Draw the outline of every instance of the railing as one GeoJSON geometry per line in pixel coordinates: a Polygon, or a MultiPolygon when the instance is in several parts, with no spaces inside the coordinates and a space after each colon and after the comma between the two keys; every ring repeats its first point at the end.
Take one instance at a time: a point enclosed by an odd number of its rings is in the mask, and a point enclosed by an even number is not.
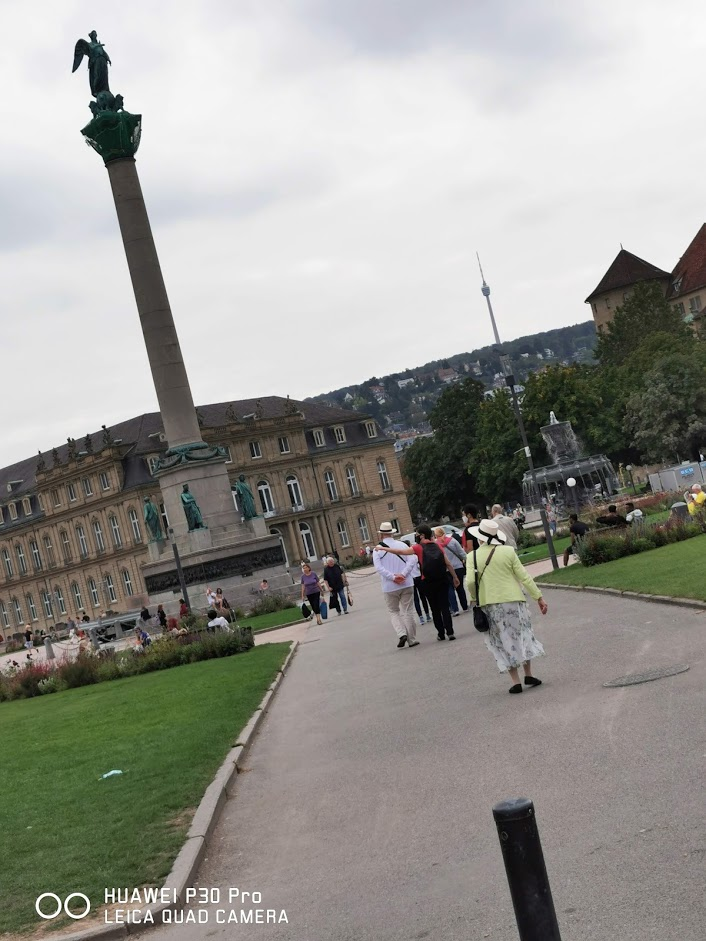
{"type": "Polygon", "coordinates": [[[321,500],[317,500],[286,507],[276,507],[269,511],[263,514],[266,519],[282,516],[288,516],[304,512],[309,512],[321,509],[326,505],[321,500]]]}

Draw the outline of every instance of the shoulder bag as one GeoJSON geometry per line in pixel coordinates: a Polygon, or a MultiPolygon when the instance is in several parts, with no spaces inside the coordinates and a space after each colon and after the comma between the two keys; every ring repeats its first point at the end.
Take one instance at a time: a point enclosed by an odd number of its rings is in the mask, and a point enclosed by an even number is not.
{"type": "Polygon", "coordinates": [[[489,623],[487,615],[479,603],[479,587],[482,577],[491,561],[496,548],[497,547],[493,547],[486,563],[480,577],[478,573],[476,551],[474,548],[473,552],[475,588],[476,599],[473,608],[473,619],[474,627],[480,632],[487,632],[489,629],[489,623]]]}

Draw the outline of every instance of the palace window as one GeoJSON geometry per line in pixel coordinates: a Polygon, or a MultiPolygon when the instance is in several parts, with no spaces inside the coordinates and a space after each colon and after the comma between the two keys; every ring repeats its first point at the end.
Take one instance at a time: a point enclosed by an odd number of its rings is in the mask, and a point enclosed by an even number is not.
{"type": "Polygon", "coordinates": [[[280,436],[278,439],[279,450],[281,454],[286,454],[290,453],[290,447],[289,440],[287,436],[280,436]]]}
{"type": "Polygon", "coordinates": [[[27,574],[28,570],[26,562],[26,559],[23,548],[20,544],[16,544],[16,553],[18,564],[20,574],[27,574]]]}
{"type": "Polygon", "coordinates": [[[56,488],[51,491],[51,496],[52,502],[54,507],[61,507],[61,500],[59,492],[56,488]]]}
{"type": "Polygon", "coordinates": [[[12,578],[14,574],[13,569],[11,557],[7,549],[4,548],[2,551],[2,556],[6,572],[8,578],[12,578]]]}
{"type": "Polygon", "coordinates": [[[249,441],[249,448],[252,459],[258,459],[262,457],[261,447],[259,441],[249,441]]]}
{"type": "Polygon", "coordinates": [[[122,540],[118,518],[112,514],[109,517],[109,521],[111,529],[112,540],[115,548],[120,548],[122,545],[122,540]]]}
{"type": "Polygon", "coordinates": [[[376,425],[374,421],[367,421],[365,424],[366,433],[368,438],[373,438],[377,437],[377,429],[376,425]]]}
{"type": "Polygon", "coordinates": [[[377,461],[377,469],[383,491],[389,491],[391,488],[388,474],[385,462],[383,461],[377,461]]]}
{"type": "Polygon", "coordinates": [[[86,558],[88,554],[88,546],[86,537],[84,529],[81,525],[76,525],[76,532],[79,543],[80,554],[82,558],[86,558]]]}
{"type": "Polygon", "coordinates": [[[11,502],[8,504],[8,508],[10,519],[14,521],[18,519],[17,507],[15,502],[11,502]]]}
{"type": "Polygon", "coordinates": [[[257,489],[262,510],[264,515],[272,514],[275,508],[271,489],[269,484],[266,480],[262,480],[257,483],[257,489]]]}
{"type": "Polygon", "coordinates": [[[364,543],[369,541],[370,539],[368,524],[365,515],[358,516],[358,523],[362,540],[364,543]]]}
{"type": "Polygon", "coordinates": [[[81,592],[79,586],[77,582],[73,582],[71,585],[71,590],[74,600],[76,608],[78,614],[83,608],[81,592]]]}
{"type": "Polygon", "coordinates": [[[88,497],[93,496],[92,483],[90,478],[87,477],[82,479],[82,484],[85,495],[88,497]]]}
{"type": "Polygon", "coordinates": [[[138,516],[134,508],[129,508],[128,514],[133,534],[133,539],[136,544],[142,542],[142,535],[138,516]]]}
{"type": "Polygon", "coordinates": [[[13,598],[12,601],[14,612],[16,624],[19,626],[24,624],[24,618],[21,606],[17,598],[13,598]]]}
{"type": "Polygon", "coordinates": [[[23,511],[26,517],[32,515],[31,503],[30,498],[26,497],[22,501],[23,511]]]}
{"type": "Polygon", "coordinates": [[[357,479],[353,466],[348,466],[346,469],[346,478],[351,496],[356,497],[360,495],[357,479]]]}
{"type": "Polygon", "coordinates": [[[298,479],[295,475],[287,475],[286,482],[291,505],[295,509],[303,508],[303,503],[301,491],[298,479]]]}
{"type": "Polygon", "coordinates": [[[40,571],[42,568],[42,562],[39,547],[35,540],[30,540],[29,545],[30,551],[32,555],[33,565],[35,571],[40,571]]]}
{"type": "Polygon", "coordinates": [[[344,521],[339,521],[337,524],[337,528],[340,541],[342,548],[346,548],[350,546],[350,542],[346,524],[344,521]]]}
{"type": "Polygon", "coordinates": [[[701,310],[701,299],[700,295],[696,295],[690,299],[689,304],[691,312],[697,312],[701,310]]]}
{"type": "Polygon", "coordinates": [[[342,444],[346,442],[346,437],[345,430],[343,426],[334,426],[335,439],[338,444],[342,444]]]}
{"type": "Polygon", "coordinates": [[[10,623],[9,614],[4,601],[0,601],[0,612],[2,617],[3,627],[7,630],[11,627],[10,623]]]}
{"type": "Polygon", "coordinates": [[[324,481],[331,501],[336,501],[339,499],[337,489],[336,482],[332,471],[329,470],[324,473],[324,481]]]}
{"type": "Polygon", "coordinates": [[[64,597],[61,588],[57,585],[54,590],[54,595],[58,605],[60,614],[65,615],[67,612],[64,597]]]}
{"type": "Polygon", "coordinates": [[[76,489],[74,483],[69,483],[67,486],[67,493],[69,502],[75,502],[77,498],[76,489]]]}
{"type": "Polygon", "coordinates": [[[31,621],[37,621],[38,619],[35,603],[32,595],[28,593],[26,596],[27,603],[31,621]]]}
{"type": "Polygon", "coordinates": [[[50,594],[45,590],[41,590],[41,596],[44,612],[46,618],[54,618],[52,603],[52,599],[50,594]]]}
{"type": "Polygon", "coordinates": [[[233,462],[230,446],[224,446],[224,449],[226,453],[226,459],[224,463],[229,464],[233,462]]]}
{"type": "Polygon", "coordinates": [[[123,582],[125,590],[125,593],[128,597],[133,595],[133,588],[130,575],[127,569],[123,569],[122,574],[123,582]]]}
{"type": "Polygon", "coordinates": [[[105,491],[110,489],[110,481],[107,473],[102,471],[99,475],[99,479],[101,490],[105,491]]]}
{"type": "Polygon", "coordinates": [[[325,440],[324,431],[321,429],[315,429],[313,432],[314,443],[316,447],[325,447],[325,440]]]}
{"type": "Polygon", "coordinates": [[[96,546],[98,552],[105,552],[105,544],[101,525],[98,520],[93,520],[93,527],[96,546]]]}
{"type": "Polygon", "coordinates": [[[60,535],[62,546],[62,553],[65,564],[69,563],[72,559],[71,545],[68,533],[62,529],[60,535]]]}
{"type": "Polygon", "coordinates": [[[96,583],[94,579],[91,576],[87,581],[88,586],[92,601],[94,607],[100,607],[100,602],[99,595],[96,583]]]}
{"type": "Polygon", "coordinates": [[[117,597],[112,577],[108,572],[104,576],[104,582],[108,597],[110,603],[117,603],[117,597]]]}

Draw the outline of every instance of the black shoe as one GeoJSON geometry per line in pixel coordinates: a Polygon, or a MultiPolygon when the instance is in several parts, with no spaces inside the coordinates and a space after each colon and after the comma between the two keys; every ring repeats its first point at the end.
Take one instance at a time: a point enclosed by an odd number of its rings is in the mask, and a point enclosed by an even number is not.
{"type": "Polygon", "coordinates": [[[519,683],[514,685],[509,689],[509,693],[514,694],[522,693],[522,685],[519,683]]]}
{"type": "Polygon", "coordinates": [[[447,635],[449,641],[457,639],[455,633],[452,632],[447,635]]]}
{"type": "Polygon", "coordinates": [[[437,636],[437,640],[440,641],[444,641],[445,639],[445,635],[443,634],[438,634],[437,636]]]}
{"type": "Polygon", "coordinates": [[[398,648],[403,648],[407,642],[407,635],[403,635],[404,636],[400,637],[397,645],[398,648]]]}
{"type": "Polygon", "coordinates": [[[533,686],[538,686],[542,684],[542,681],[538,679],[533,676],[525,676],[524,681],[525,685],[532,687],[533,686]]]}

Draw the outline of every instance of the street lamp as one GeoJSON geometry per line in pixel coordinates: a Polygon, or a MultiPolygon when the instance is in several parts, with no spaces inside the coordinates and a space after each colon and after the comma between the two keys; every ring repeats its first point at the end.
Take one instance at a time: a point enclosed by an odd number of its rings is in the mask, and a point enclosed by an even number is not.
{"type": "Polygon", "coordinates": [[[577,490],[576,491],[577,482],[575,478],[571,477],[567,479],[566,483],[570,490],[572,495],[576,513],[578,517],[579,511],[579,506],[577,490]]]}
{"type": "Polygon", "coordinates": [[[545,509],[541,499],[537,478],[515,388],[515,378],[512,373],[510,356],[503,353],[490,298],[490,288],[485,281],[478,255],[477,255],[482,281],[482,293],[486,300],[496,344],[500,352],[500,360],[506,384],[511,394],[514,411],[527,461],[534,492],[540,500],[540,516],[553,569],[559,568],[550,527],[545,509]]]}
{"type": "Polygon", "coordinates": [[[630,464],[625,468],[629,474],[630,479],[634,494],[637,495],[637,489],[634,481],[633,474],[633,466],[630,464]]]}

